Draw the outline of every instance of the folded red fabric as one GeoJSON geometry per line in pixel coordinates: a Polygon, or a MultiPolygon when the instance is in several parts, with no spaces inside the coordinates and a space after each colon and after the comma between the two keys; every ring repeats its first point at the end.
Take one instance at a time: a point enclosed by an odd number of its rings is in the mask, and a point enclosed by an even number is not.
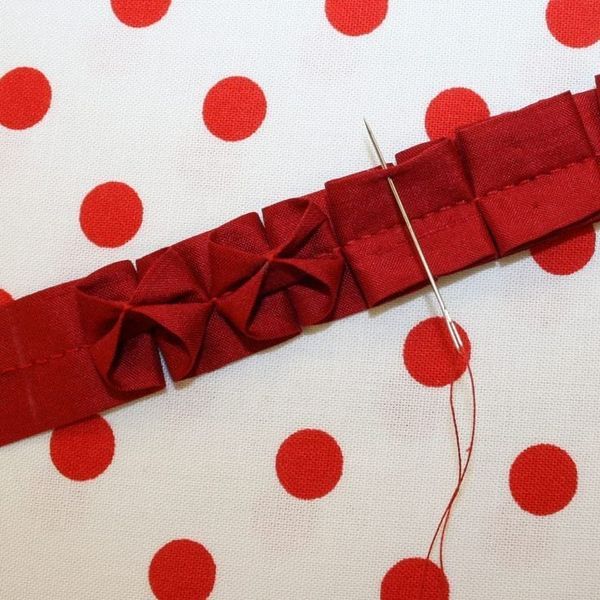
{"type": "Polygon", "coordinates": [[[329,181],[321,191],[264,208],[262,221],[257,213],[247,214],[217,228],[131,262],[116,262],[81,279],[38,292],[0,307],[0,445],[46,430],[61,426],[159,390],[166,386],[160,356],[175,381],[207,372],[298,335],[304,327],[341,318],[389,300],[425,284],[426,279],[386,182],[387,175],[395,181],[435,275],[446,275],[517,251],[573,226],[600,219],[600,107],[597,89],[575,95],[567,93],[459,129],[454,140],[440,139],[402,151],[385,171],[377,168],[329,181]]]}

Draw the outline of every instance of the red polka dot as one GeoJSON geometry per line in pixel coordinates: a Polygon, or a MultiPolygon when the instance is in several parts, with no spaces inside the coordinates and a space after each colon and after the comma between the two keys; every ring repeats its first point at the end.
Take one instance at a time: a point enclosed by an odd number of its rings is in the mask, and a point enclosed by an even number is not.
{"type": "Polygon", "coordinates": [[[149,568],[149,582],[155,597],[161,600],[199,600],[207,598],[212,592],[216,576],[216,565],[211,555],[203,545],[194,541],[186,539],[178,539],[168,543],[158,550],[151,561],[149,568]]]}
{"type": "Polygon", "coordinates": [[[423,385],[437,387],[445,386],[457,380],[465,371],[469,360],[471,348],[470,341],[465,331],[457,324],[458,331],[465,347],[465,352],[463,356],[456,351],[444,320],[439,316],[422,321],[412,328],[405,341],[403,354],[405,366],[412,377],[423,385]]]}
{"type": "Polygon", "coordinates": [[[382,581],[380,600],[449,600],[449,585],[446,577],[440,568],[428,559],[418,558],[408,558],[399,562],[388,571],[382,581]]]}
{"type": "Polygon", "coordinates": [[[549,0],[546,11],[546,20],[549,31],[557,41],[566,46],[574,48],[581,48],[589,46],[600,40],[600,2],[596,0],[549,0]]]}
{"type": "Polygon", "coordinates": [[[111,0],[112,9],[117,18],[122,22],[130,27],[141,28],[154,24],[164,17],[170,6],[172,0],[111,0]]]}
{"type": "Polygon", "coordinates": [[[49,82],[43,73],[36,69],[28,67],[18,67],[8,72],[0,78],[0,124],[8,128],[18,130],[29,128],[39,122],[46,114],[50,106],[52,92],[49,82]]]}
{"type": "Polygon", "coordinates": [[[96,415],[78,423],[54,430],[50,440],[50,454],[53,464],[61,474],[70,479],[77,481],[82,481],[92,479],[103,473],[111,464],[114,454],[115,442],[113,432],[107,421],[100,416],[96,415]]]}
{"type": "Polygon", "coordinates": [[[566,507],[575,495],[577,488],[577,466],[567,452],[556,446],[548,444],[541,444],[527,448],[517,457],[511,466],[509,480],[510,488],[513,498],[522,509],[535,515],[549,515],[557,512],[566,507]]]}
{"type": "Polygon", "coordinates": [[[102,247],[118,247],[129,241],[137,232],[141,226],[143,215],[143,205],[137,193],[129,186],[124,183],[116,182],[108,182],[97,186],[88,193],[82,203],[80,211],[80,225],[87,238],[95,244],[102,247]]]}
{"type": "Polygon", "coordinates": [[[12,297],[9,293],[2,289],[0,289],[0,305],[8,303],[8,302],[12,301],[12,297]]]}
{"type": "Polygon", "coordinates": [[[310,500],[322,497],[332,491],[337,484],[342,474],[343,466],[343,456],[340,448],[335,439],[324,431],[313,429],[304,429],[296,432],[290,436],[281,444],[276,457],[276,471],[280,482],[287,492],[300,499],[310,500]]]}
{"type": "Polygon", "coordinates": [[[457,87],[444,90],[431,100],[427,109],[425,119],[425,125],[428,136],[433,140],[444,137],[453,137],[456,129],[462,126],[485,119],[490,115],[489,109],[485,101],[475,92],[467,88],[457,87]]]}
{"type": "Polygon", "coordinates": [[[388,8],[388,0],[326,0],[325,5],[325,10],[327,18],[332,26],[337,30],[342,33],[349,36],[358,36],[370,33],[374,30],[382,23],[386,16],[388,8]]]}
{"type": "Polygon", "coordinates": [[[249,137],[260,127],[266,116],[267,102],[262,89],[253,81],[245,77],[233,76],[221,80],[210,89],[205,98],[203,105],[203,118],[206,126],[213,135],[225,141],[239,141],[249,137]]]}
{"type": "Polygon", "coordinates": [[[592,224],[569,232],[556,239],[541,243],[530,251],[535,261],[541,268],[549,273],[557,275],[566,275],[571,274],[583,268],[591,259],[595,251],[596,239],[596,234],[592,224]]]}

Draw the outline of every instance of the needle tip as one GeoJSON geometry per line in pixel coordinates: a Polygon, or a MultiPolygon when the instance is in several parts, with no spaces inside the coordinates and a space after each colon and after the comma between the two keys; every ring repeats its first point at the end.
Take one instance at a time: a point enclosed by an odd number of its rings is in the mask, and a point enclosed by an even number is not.
{"type": "Polygon", "coordinates": [[[452,319],[448,319],[447,323],[449,330],[449,332],[456,350],[462,356],[465,352],[465,347],[457,327],[455,323],[452,319]]]}

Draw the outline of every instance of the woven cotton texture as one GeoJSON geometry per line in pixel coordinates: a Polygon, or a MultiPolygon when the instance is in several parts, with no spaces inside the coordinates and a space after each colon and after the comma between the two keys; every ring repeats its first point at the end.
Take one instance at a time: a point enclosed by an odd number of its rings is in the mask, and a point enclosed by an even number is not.
{"type": "MultiPolygon", "coordinates": [[[[324,182],[376,165],[361,119],[367,116],[389,161],[396,150],[453,133],[456,128],[564,91],[589,89],[600,64],[600,7],[582,0],[403,2],[347,0],[274,1],[112,0],[53,2],[5,0],[0,6],[0,303],[82,276],[116,260],[136,258],[264,206],[321,188],[324,182]]],[[[444,358],[430,336],[437,305],[427,289],[371,310],[310,330],[304,335],[197,378],[166,386],[167,390],[64,429],[45,433],[0,448],[0,598],[10,600],[190,599],[233,600],[417,600],[401,560],[423,557],[455,485],[457,465],[444,358]]],[[[585,226],[561,239],[442,280],[445,299],[469,339],[478,392],[478,430],[473,460],[447,531],[444,564],[451,600],[589,600],[598,596],[600,539],[599,338],[600,257],[596,247],[597,227],[585,226]]],[[[454,386],[464,449],[468,443],[469,380],[463,375],[454,386]]],[[[443,581],[430,580],[422,600],[447,600],[443,581]]],[[[0,402],[10,402],[10,393],[0,381],[0,402]]]]}

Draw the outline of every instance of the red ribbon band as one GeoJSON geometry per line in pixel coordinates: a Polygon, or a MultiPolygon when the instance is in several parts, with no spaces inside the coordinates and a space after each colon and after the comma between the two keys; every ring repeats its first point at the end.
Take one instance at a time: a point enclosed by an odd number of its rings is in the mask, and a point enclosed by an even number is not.
{"type": "Polygon", "coordinates": [[[300,334],[303,327],[334,320],[387,301],[427,283],[385,179],[391,175],[405,203],[435,276],[442,276],[512,253],[578,224],[594,221],[600,217],[600,175],[597,158],[600,151],[600,111],[596,89],[573,96],[569,92],[460,129],[454,141],[445,139],[423,144],[397,154],[394,167],[370,170],[327,182],[323,191],[271,205],[263,210],[263,222],[256,213],[246,214],[222,226],[137,260],[114,263],[84,278],[38,292],[0,307],[0,445],[86,417],[164,388],[161,353],[172,378],[176,381],[212,370],[300,334]]]}

